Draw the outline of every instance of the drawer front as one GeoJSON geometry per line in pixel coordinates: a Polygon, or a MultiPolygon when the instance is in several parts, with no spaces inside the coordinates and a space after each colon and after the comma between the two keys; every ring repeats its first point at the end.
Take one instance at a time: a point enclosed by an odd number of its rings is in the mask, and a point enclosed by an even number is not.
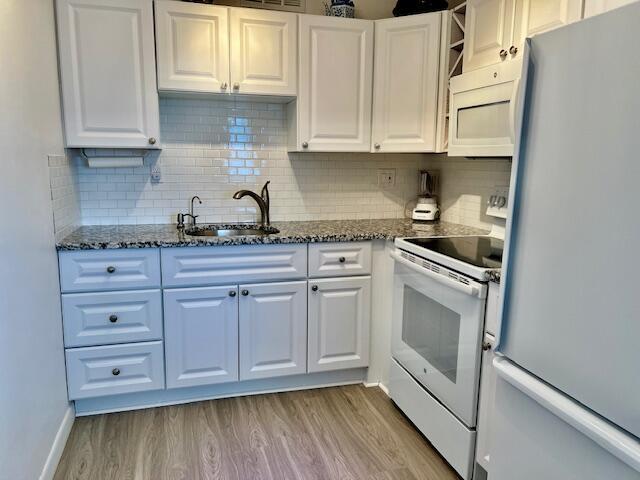
{"type": "Polygon", "coordinates": [[[110,250],[64,251],[59,253],[60,279],[62,292],[72,292],[152,288],[160,287],[160,266],[158,249],[117,249],[110,250]]]}
{"type": "Polygon", "coordinates": [[[160,290],[147,290],[143,291],[86,293],[62,295],[62,300],[65,347],[74,347],[158,340],[162,339],[162,298],[160,290]]]}
{"type": "Polygon", "coordinates": [[[174,248],[162,249],[162,269],[163,285],[167,287],[188,286],[200,286],[260,281],[270,281],[305,278],[307,274],[307,244],[288,244],[286,245],[251,245],[220,247],[174,248]]]}
{"type": "Polygon", "coordinates": [[[347,276],[368,275],[371,273],[372,251],[371,242],[368,241],[364,242],[326,243],[309,244],[309,277],[313,278],[326,277],[347,276]]]}
{"type": "Polygon", "coordinates": [[[69,400],[162,389],[165,385],[163,345],[161,341],[142,343],[80,348],[66,350],[66,354],[69,400]]]}

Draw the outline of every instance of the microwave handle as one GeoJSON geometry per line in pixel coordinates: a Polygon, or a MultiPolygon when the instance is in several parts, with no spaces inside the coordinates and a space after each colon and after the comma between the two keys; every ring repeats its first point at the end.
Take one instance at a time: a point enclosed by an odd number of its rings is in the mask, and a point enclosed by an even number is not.
{"type": "Polygon", "coordinates": [[[439,274],[433,272],[412,262],[405,259],[395,252],[391,252],[391,256],[394,260],[410,269],[415,271],[449,287],[468,295],[483,298],[484,289],[483,289],[476,285],[466,285],[439,274]]]}

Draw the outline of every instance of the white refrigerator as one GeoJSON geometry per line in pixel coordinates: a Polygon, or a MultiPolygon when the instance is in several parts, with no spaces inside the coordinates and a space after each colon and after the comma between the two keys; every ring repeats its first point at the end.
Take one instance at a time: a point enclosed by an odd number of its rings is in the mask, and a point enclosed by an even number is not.
{"type": "Polygon", "coordinates": [[[502,320],[494,366],[498,375],[492,430],[489,480],[640,480],[640,2],[528,39],[526,88],[523,99],[520,142],[514,157],[510,216],[504,262],[502,320]]]}

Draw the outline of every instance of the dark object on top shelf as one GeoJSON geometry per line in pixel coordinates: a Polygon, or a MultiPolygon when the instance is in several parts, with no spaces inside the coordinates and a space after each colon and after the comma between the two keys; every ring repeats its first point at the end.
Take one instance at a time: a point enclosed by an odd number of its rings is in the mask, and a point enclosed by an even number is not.
{"type": "Polygon", "coordinates": [[[448,2],[445,0],[398,0],[397,4],[393,11],[393,15],[397,17],[415,14],[427,13],[439,11],[448,9],[448,2]]]}

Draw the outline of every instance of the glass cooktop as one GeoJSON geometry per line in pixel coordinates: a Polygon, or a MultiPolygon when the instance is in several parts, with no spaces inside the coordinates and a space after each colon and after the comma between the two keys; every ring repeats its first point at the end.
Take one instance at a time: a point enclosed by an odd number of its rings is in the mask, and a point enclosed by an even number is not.
{"type": "Polygon", "coordinates": [[[504,241],[498,239],[484,236],[472,236],[470,237],[425,238],[409,238],[404,241],[455,259],[478,267],[491,268],[501,268],[504,241]]]}

